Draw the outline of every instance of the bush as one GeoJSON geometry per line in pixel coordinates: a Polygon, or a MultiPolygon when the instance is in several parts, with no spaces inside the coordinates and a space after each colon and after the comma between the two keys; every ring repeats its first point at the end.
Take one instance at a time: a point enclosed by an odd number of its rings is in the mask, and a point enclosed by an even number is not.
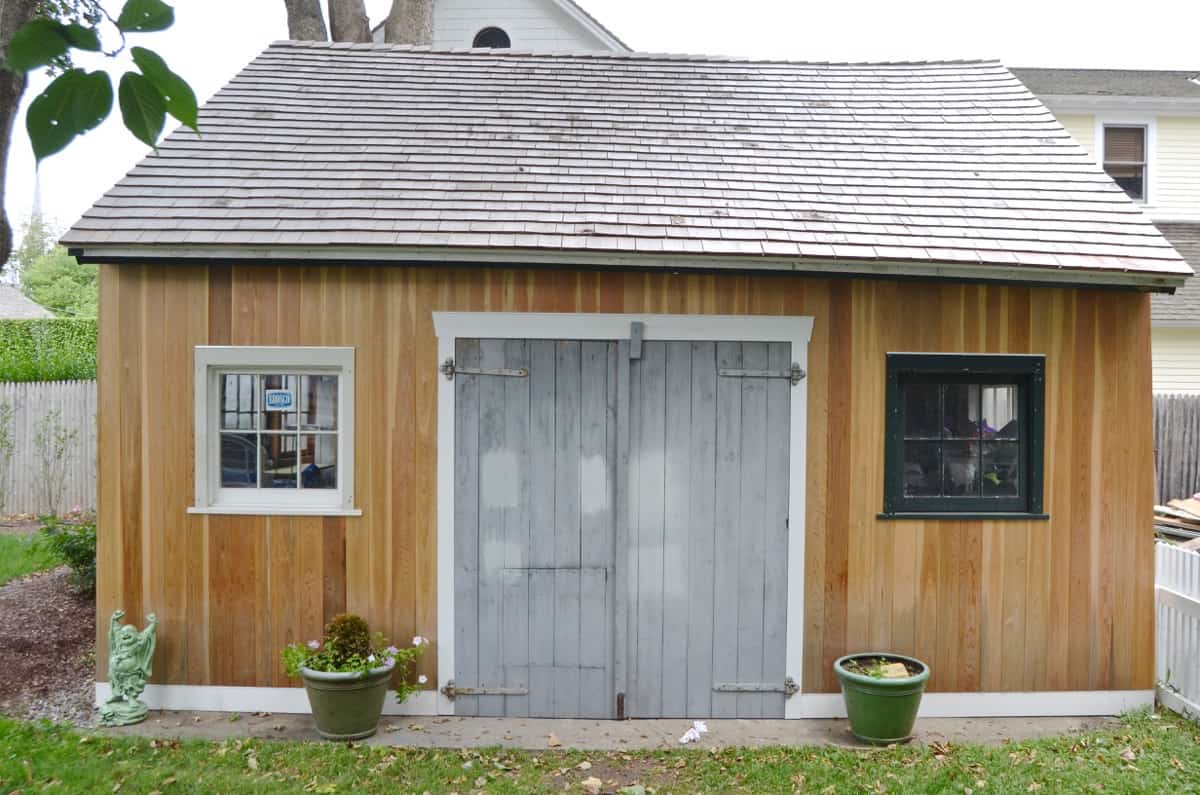
{"type": "Polygon", "coordinates": [[[22,382],[68,380],[90,380],[96,378],[97,352],[97,321],[93,319],[28,319],[24,320],[0,320],[0,381],[22,382]]]}
{"type": "Polygon", "coordinates": [[[42,517],[43,525],[40,532],[39,546],[49,550],[53,555],[72,569],[69,579],[70,585],[81,592],[94,593],[96,584],[96,526],[94,518],[80,515],[67,520],[62,520],[54,516],[42,517]]]}

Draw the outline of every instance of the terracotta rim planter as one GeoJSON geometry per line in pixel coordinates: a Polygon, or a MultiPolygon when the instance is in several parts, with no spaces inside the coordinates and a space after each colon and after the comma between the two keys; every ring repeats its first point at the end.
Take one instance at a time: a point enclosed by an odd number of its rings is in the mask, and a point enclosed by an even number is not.
{"type": "Polygon", "coordinates": [[[374,669],[367,673],[330,673],[301,668],[300,672],[319,734],[326,740],[345,741],[364,739],[376,734],[393,667],[387,666],[374,669]]]}
{"type": "Polygon", "coordinates": [[[834,670],[840,682],[852,733],[860,740],[871,744],[882,745],[906,742],[910,739],[924,688],[930,674],[929,666],[920,660],[902,655],[882,652],[866,652],[843,656],[834,662],[834,670]],[[920,667],[920,673],[902,678],[876,678],[851,672],[843,666],[850,661],[877,658],[904,663],[910,667],[920,667]]]}

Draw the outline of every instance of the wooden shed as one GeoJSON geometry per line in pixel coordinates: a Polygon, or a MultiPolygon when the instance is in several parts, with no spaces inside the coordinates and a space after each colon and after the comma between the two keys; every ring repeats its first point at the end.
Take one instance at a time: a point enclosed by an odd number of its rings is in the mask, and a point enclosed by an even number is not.
{"type": "MultiPolygon", "coordinates": [[[[806,64],[624,54],[558,55],[281,42],[270,47],[203,108],[200,136],[178,130],[97,203],[64,238],[76,257],[100,264],[99,626],[116,607],[160,617],[151,706],[305,712],[308,704],[278,662],[283,644],[316,637],[333,613],[357,611],[395,640],[423,634],[434,642],[419,666],[428,687],[403,708],[414,713],[553,716],[831,716],[842,709],[830,663],[848,651],[888,650],[918,656],[933,667],[925,715],[1106,714],[1153,701],[1152,423],[1149,292],[1171,290],[1192,273],[1162,236],[1026,89],[1000,63],[806,64]]],[[[104,632],[98,632],[98,695],[105,695],[104,632]]]]}

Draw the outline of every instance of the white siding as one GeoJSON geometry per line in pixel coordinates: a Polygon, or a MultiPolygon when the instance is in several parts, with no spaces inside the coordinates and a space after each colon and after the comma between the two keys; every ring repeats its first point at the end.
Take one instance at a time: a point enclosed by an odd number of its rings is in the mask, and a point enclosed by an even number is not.
{"type": "Polygon", "coordinates": [[[551,0],[435,0],[434,10],[433,43],[434,47],[471,47],[476,34],[483,28],[492,26],[501,28],[508,34],[514,49],[541,51],[592,51],[609,49],[603,42],[566,14],[551,0]]]}
{"type": "Polygon", "coordinates": [[[1177,393],[1200,394],[1200,328],[1182,328],[1156,327],[1152,332],[1153,388],[1156,393],[1177,393]]]}
{"type": "Polygon", "coordinates": [[[1077,142],[1095,156],[1095,142],[1094,138],[1095,118],[1091,115],[1071,115],[1064,114],[1056,116],[1058,120],[1077,142]]]}

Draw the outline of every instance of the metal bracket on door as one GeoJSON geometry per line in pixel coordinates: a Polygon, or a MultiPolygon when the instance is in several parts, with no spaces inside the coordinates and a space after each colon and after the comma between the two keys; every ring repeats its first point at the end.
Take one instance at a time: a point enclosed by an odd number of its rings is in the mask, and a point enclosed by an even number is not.
{"type": "Polygon", "coordinates": [[[448,380],[453,380],[456,374],[471,375],[483,375],[513,377],[527,377],[529,373],[526,368],[515,369],[497,368],[479,368],[457,367],[453,358],[448,358],[438,369],[448,380]]]}
{"type": "Polygon", "coordinates": [[[719,375],[725,377],[754,378],[781,378],[788,379],[793,386],[798,385],[806,376],[806,371],[800,367],[798,363],[792,363],[791,368],[787,370],[739,369],[727,368],[722,368],[718,370],[719,375]]]}
{"type": "Polygon", "coordinates": [[[713,692],[738,693],[751,693],[780,692],[784,693],[785,698],[789,698],[799,692],[799,686],[793,678],[788,675],[782,684],[766,683],[718,683],[713,686],[713,692]]]}
{"type": "Polygon", "coordinates": [[[452,700],[459,696],[480,696],[485,695],[512,696],[529,695],[529,688],[513,687],[483,688],[479,687],[458,687],[452,679],[441,690],[443,695],[452,700]]]}

